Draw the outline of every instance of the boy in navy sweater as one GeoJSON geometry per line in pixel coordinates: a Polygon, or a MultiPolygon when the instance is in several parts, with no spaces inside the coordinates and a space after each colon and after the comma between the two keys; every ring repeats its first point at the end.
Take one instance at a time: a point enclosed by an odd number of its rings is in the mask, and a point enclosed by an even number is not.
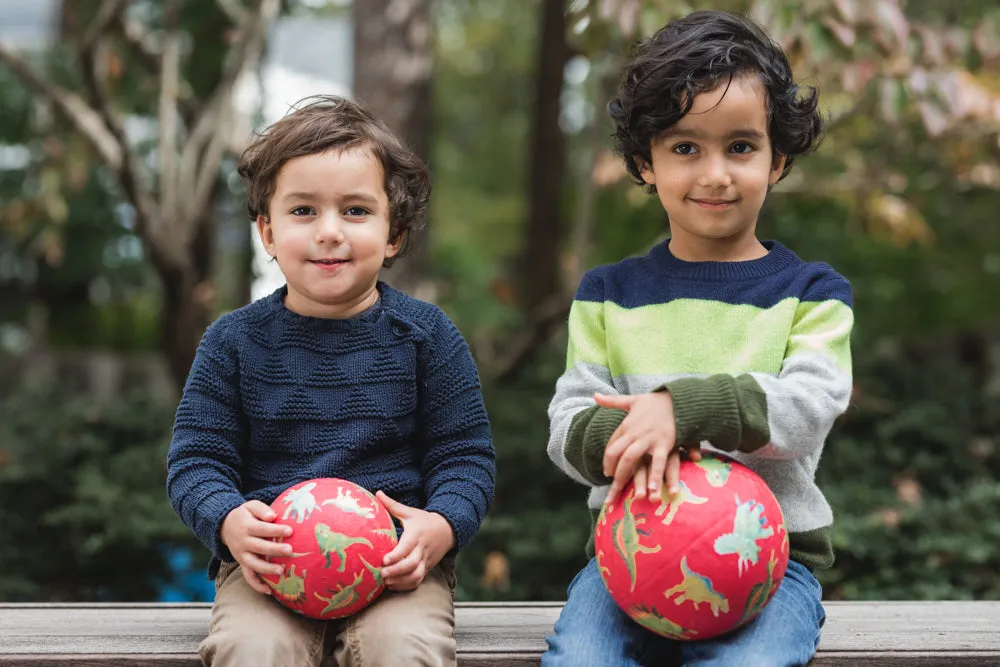
{"type": "Polygon", "coordinates": [[[493,499],[496,460],[475,364],[460,332],[439,308],[410,297],[378,280],[380,269],[402,255],[425,214],[430,188],[425,165],[364,108],[339,97],[309,99],[259,136],[244,154],[239,172],[247,187],[249,215],[257,226],[264,248],[277,262],[288,283],[269,296],[219,318],[204,334],[178,408],[168,460],[167,489],[173,509],[214,554],[209,569],[217,588],[209,634],[199,649],[205,665],[318,665],[331,647],[339,665],[455,665],[453,555],[475,535],[493,499]],[[338,623],[315,621],[290,614],[272,599],[258,575],[282,571],[265,557],[286,554],[291,546],[272,541],[291,530],[276,524],[269,505],[286,487],[318,476],[348,479],[376,493],[403,528],[397,547],[386,556],[382,574],[389,590],[360,614],[338,623]]]}

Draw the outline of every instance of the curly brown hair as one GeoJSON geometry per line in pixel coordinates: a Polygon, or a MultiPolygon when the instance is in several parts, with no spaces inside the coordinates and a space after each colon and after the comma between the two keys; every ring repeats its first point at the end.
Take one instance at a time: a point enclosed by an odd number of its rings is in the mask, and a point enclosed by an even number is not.
{"type": "Polygon", "coordinates": [[[638,43],[631,60],[623,71],[617,96],[608,103],[608,113],[616,125],[612,140],[616,153],[623,156],[629,174],[650,193],[655,192],[655,186],[645,184],[641,174],[644,165],[650,163],[652,142],[689,112],[697,95],[721,85],[728,86],[735,78],[746,75],[756,76],[765,90],[769,125],[768,130],[775,159],[784,155],[785,161],[780,180],[787,176],[796,157],[813,152],[822,138],[823,120],[818,108],[818,92],[815,88],[796,85],[787,56],[761,27],[746,17],[722,11],[698,11],[668,23],[647,40],[638,43]]]}
{"type": "Polygon", "coordinates": [[[400,250],[395,256],[384,261],[385,268],[409,251],[412,234],[424,225],[431,187],[427,168],[423,161],[397,138],[382,121],[378,119],[362,105],[338,96],[320,95],[305,98],[296,103],[288,114],[255,136],[242,155],[238,170],[246,188],[248,216],[254,222],[261,215],[268,219],[270,202],[274,194],[279,171],[288,161],[297,157],[362,147],[371,151],[381,165],[384,176],[384,186],[389,204],[390,230],[389,241],[400,243],[400,250]]]}

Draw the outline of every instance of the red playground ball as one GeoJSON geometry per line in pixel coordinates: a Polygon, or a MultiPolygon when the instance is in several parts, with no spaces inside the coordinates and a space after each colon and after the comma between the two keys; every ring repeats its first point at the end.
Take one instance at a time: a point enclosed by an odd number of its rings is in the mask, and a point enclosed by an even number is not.
{"type": "Polygon", "coordinates": [[[654,633],[676,640],[705,640],[733,631],[754,619],[772,598],[785,575],[790,547],[780,506],[765,482],[748,467],[721,455],[705,452],[701,461],[682,460],[680,471],[680,491],[672,500],[663,493],[637,500],[631,482],[613,504],[603,508],[595,529],[595,552],[602,579],[616,603],[635,621],[654,633]]]}
{"type": "Polygon", "coordinates": [[[268,557],[269,562],[282,564],[284,571],[280,576],[266,575],[261,577],[271,589],[273,597],[290,610],[307,617],[322,620],[342,618],[364,609],[380,595],[385,587],[380,573],[384,557],[397,543],[396,531],[391,517],[384,505],[369,491],[349,481],[331,478],[320,478],[299,483],[282,492],[270,506],[278,514],[275,523],[291,526],[293,531],[290,537],[277,540],[292,544],[293,552],[290,556],[268,557]]]}

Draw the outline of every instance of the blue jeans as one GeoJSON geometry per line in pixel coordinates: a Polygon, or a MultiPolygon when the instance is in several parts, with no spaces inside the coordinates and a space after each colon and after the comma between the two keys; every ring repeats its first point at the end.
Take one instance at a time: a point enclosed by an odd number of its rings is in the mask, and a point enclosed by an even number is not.
{"type": "Polygon", "coordinates": [[[754,621],[729,634],[704,641],[676,642],[652,633],[630,619],[616,604],[601,580],[595,558],[570,583],[567,601],[555,626],[555,633],[547,639],[548,649],[542,657],[542,667],[638,667],[681,663],[703,667],[786,667],[806,665],[816,653],[825,614],[821,601],[821,586],[809,570],[795,561],[790,561],[782,583],[771,601],[754,621]]]}

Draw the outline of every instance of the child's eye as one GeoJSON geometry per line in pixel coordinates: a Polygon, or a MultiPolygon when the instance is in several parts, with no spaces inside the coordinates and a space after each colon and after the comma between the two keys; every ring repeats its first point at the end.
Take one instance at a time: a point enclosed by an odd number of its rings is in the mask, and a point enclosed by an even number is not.
{"type": "Polygon", "coordinates": [[[748,154],[754,151],[754,147],[750,144],[746,142],[737,142],[731,146],[731,151],[738,154],[748,154]]]}
{"type": "Polygon", "coordinates": [[[314,211],[311,207],[303,206],[293,208],[290,212],[292,216],[299,217],[314,215],[314,211]]]}
{"type": "Polygon", "coordinates": [[[362,207],[358,206],[353,206],[346,209],[343,213],[348,217],[363,217],[371,214],[368,210],[362,207]]]}
{"type": "Polygon", "coordinates": [[[689,143],[680,143],[673,148],[674,152],[681,155],[691,155],[697,153],[697,148],[689,143]]]}

